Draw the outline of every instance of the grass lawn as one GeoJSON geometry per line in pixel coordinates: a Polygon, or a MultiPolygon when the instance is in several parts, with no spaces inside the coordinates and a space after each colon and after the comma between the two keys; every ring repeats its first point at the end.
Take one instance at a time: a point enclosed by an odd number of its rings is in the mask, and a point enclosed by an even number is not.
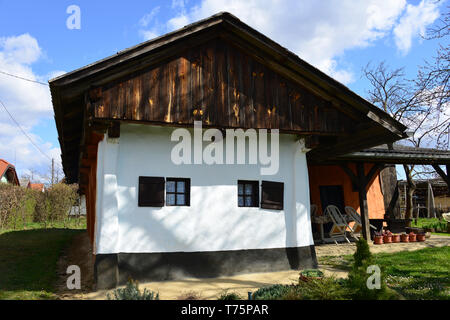
{"type": "Polygon", "coordinates": [[[446,232],[447,230],[447,221],[443,220],[439,220],[438,218],[417,218],[419,219],[414,219],[411,224],[412,227],[425,228],[434,228],[437,233],[446,232]]]}
{"type": "Polygon", "coordinates": [[[69,244],[73,236],[85,230],[79,229],[39,229],[4,232],[0,233],[0,299],[55,299],[55,286],[57,279],[57,263],[59,256],[64,248],[69,244]]]}
{"type": "Polygon", "coordinates": [[[67,219],[65,223],[61,221],[49,222],[45,224],[42,222],[26,222],[25,224],[21,225],[15,230],[12,228],[0,229],[0,235],[7,232],[23,230],[45,229],[45,228],[49,229],[53,228],[60,229],[86,229],[86,218],[87,217],[83,216],[79,218],[73,217],[67,219]]]}
{"type": "MultiPolygon", "coordinates": [[[[388,287],[395,290],[401,294],[407,299],[450,299],[450,246],[436,248],[427,248],[415,251],[408,251],[393,253],[386,253],[374,254],[376,264],[380,266],[385,273],[388,287]]],[[[319,259],[319,263],[331,265],[337,268],[348,270],[353,260],[353,256],[349,255],[342,257],[324,257],[319,259]]]]}

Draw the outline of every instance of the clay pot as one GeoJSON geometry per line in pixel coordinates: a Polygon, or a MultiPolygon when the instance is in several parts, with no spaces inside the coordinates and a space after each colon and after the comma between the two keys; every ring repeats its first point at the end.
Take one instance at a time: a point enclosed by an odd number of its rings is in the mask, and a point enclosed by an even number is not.
{"type": "Polygon", "coordinates": [[[409,235],[407,234],[402,234],[400,235],[401,239],[401,242],[409,242],[409,235]]]}
{"type": "Polygon", "coordinates": [[[382,237],[384,238],[383,239],[384,243],[392,243],[392,236],[390,235],[386,235],[382,237]]]}
{"type": "Polygon", "coordinates": [[[379,244],[383,244],[383,236],[374,236],[374,244],[379,245],[379,244]]]}
{"type": "Polygon", "coordinates": [[[392,242],[395,243],[399,243],[401,240],[400,235],[393,235],[392,238],[392,242]]]}
{"type": "Polygon", "coordinates": [[[409,242],[416,242],[416,234],[412,233],[410,233],[409,236],[409,242]]]}
{"type": "Polygon", "coordinates": [[[425,241],[426,237],[426,235],[424,234],[418,234],[417,237],[417,241],[420,242],[421,242],[425,241]]]}

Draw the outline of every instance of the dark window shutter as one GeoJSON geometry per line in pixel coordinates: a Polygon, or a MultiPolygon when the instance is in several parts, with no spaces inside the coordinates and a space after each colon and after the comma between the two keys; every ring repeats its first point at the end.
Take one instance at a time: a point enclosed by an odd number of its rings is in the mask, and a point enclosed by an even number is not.
{"type": "Polygon", "coordinates": [[[283,210],[284,194],[284,183],[266,181],[262,181],[261,207],[261,208],[268,209],[279,210],[283,210]]]}
{"type": "Polygon", "coordinates": [[[164,207],[164,201],[165,181],[164,177],[139,177],[139,186],[138,205],[141,207],[164,207]]]}
{"type": "Polygon", "coordinates": [[[185,182],[185,186],[186,190],[185,195],[186,206],[190,206],[190,179],[186,179],[185,182]]]}

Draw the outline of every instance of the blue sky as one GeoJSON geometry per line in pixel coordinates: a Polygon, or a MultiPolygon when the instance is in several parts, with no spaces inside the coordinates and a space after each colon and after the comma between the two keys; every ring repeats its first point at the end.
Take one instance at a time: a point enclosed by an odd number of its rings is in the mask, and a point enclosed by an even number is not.
{"type": "MultiPolygon", "coordinates": [[[[221,11],[228,11],[346,85],[365,98],[368,85],[361,77],[361,70],[369,61],[376,63],[385,60],[391,67],[405,67],[408,76],[413,77],[419,65],[435,53],[437,41],[423,41],[419,34],[436,21],[447,5],[446,1],[423,0],[411,1],[402,0],[380,1],[315,1],[311,0],[295,1],[256,0],[250,1],[219,0],[185,1],[112,1],[96,0],[92,1],[16,0],[0,0],[0,70],[44,82],[54,76],[70,71],[111,55],[118,51],[221,11]],[[71,5],[78,5],[81,11],[81,30],[70,30],[65,26],[68,15],[65,10],[71,5]]],[[[49,92],[45,86],[16,79],[0,74],[0,99],[44,153],[60,162],[59,147],[49,92]]],[[[49,170],[49,159],[40,154],[0,108],[0,157],[15,163],[19,173],[27,173],[31,169],[43,176],[49,170]]]]}

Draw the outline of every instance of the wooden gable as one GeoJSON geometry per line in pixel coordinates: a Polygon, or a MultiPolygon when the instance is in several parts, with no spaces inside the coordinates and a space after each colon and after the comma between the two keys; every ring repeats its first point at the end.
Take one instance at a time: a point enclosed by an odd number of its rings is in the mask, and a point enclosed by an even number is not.
{"type": "Polygon", "coordinates": [[[224,128],[256,128],[278,129],[282,132],[289,132],[303,134],[312,134],[335,135],[350,133],[354,123],[348,116],[334,108],[331,102],[314,94],[299,84],[294,83],[253,58],[236,47],[222,39],[217,38],[197,47],[191,48],[163,63],[145,69],[107,85],[92,89],[89,91],[90,111],[95,120],[113,120],[140,121],[191,126],[196,119],[202,121],[204,126],[224,128]]]}

